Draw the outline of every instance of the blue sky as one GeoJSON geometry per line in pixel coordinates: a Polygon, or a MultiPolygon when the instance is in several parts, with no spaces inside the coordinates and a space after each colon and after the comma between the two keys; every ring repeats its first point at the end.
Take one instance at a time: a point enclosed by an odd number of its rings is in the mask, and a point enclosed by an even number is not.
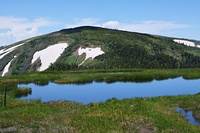
{"type": "Polygon", "coordinates": [[[18,41],[31,37],[51,32],[57,31],[61,29],[68,28],[85,25],[99,26],[107,28],[117,29],[131,31],[154,34],[168,36],[200,40],[200,18],[199,16],[200,12],[199,8],[200,0],[1,0],[0,5],[0,45],[7,45],[12,43],[18,41]]]}

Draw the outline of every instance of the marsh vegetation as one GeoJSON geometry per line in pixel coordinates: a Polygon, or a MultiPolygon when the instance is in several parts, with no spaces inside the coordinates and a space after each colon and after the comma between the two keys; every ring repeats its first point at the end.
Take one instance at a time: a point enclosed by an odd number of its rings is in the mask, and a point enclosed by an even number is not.
{"type": "Polygon", "coordinates": [[[0,77],[0,83],[2,84],[17,83],[31,83],[44,84],[48,84],[48,82],[61,83],[59,84],[66,83],[90,83],[94,81],[99,82],[103,82],[101,81],[108,82],[123,81],[146,82],[151,81],[154,79],[159,80],[171,78],[182,77],[185,79],[195,79],[200,78],[200,69],[198,68],[195,68],[191,69],[92,69],[84,70],[62,71],[51,71],[35,72],[31,72],[26,74],[15,76],[0,77]]]}
{"type": "MultiPolygon", "coordinates": [[[[57,83],[90,83],[94,81],[99,82],[104,81],[110,83],[117,81],[133,81],[138,82],[167,79],[169,78],[182,77],[185,79],[193,79],[200,78],[200,69],[113,69],[109,70],[90,70],[68,71],[56,71],[32,72],[27,74],[0,78],[0,81],[2,86],[10,84],[9,88],[13,88],[13,90],[7,93],[7,106],[5,107],[0,106],[0,132],[6,132],[10,131],[17,132],[90,132],[181,132],[200,132],[200,127],[188,123],[186,118],[184,118],[181,114],[177,113],[176,108],[180,107],[187,111],[192,111],[195,118],[199,121],[200,119],[200,94],[173,96],[164,96],[148,98],[127,98],[123,99],[111,98],[103,102],[92,102],[88,104],[82,104],[69,101],[43,102],[39,99],[33,100],[16,100],[12,92],[17,88],[17,83],[35,83],[43,85],[49,83],[49,81],[57,83]],[[11,85],[11,83],[16,83],[16,85],[11,85]]],[[[3,99],[3,94],[0,92],[0,99],[3,99]]]]}
{"type": "MultiPolygon", "coordinates": [[[[200,121],[200,109],[199,105],[200,95],[198,94],[196,95],[186,95],[174,97],[172,96],[168,96],[152,98],[134,98],[119,100],[115,98],[110,99],[105,102],[101,103],[102,102],[92,103],[85,105],[71,102],[63,101],[43,103],[39,100],[27,101],[20,101],[16,100],[9,96],[8,99],[8,103],[6,107],[0,107],[0,131],[8,131],[10,130],[20,132],[29,132],[27,131],[36,132],[103,132],[181,132],[191,132],[195,133],[200,132],[200,127],[191,124],[187,122],[186,118],[182,117],[182,115],[176,112],[176,107],[181,107],[186,110],[192,110],[196,119],[200,121]]],[[[0,98],[2,98],[1,94],[0,98]]]]}

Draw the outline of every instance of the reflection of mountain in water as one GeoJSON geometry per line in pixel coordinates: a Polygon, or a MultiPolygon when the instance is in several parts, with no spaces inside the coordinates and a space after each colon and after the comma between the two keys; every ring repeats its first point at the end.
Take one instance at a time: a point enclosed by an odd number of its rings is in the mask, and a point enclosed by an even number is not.
{"type": "Polygon", "coordinates": [[[166,80],[153,80],[150,82],[127,82],[129,81],[123,82],[125,81],[112,82],[112,80],[109,81],[111,82],[105,81],[99,82],[95,81],[86,83],[68,84],[58,84],[51,82],[49,82],[49,84],[45,86],[37,85],[33,83],[27,84],[19,84],[18,87],[25,88],[31,88],[32,90],[32,94],[27,97],[19,98],[22,99],[38,99],[38,98],[42,100],[42,102],[55,101],[64,100],[77,102],[87,104],[91,102],[102,102],[107,100],[111,98],[115,98],[119,99],[139,97],[146,97],[169,96],[173,96],[191,94],[196,94],[200,92],[200,88],[198,87],[199,85],[200,79],[194,80],[186,80],[181,77],[180,78],[176,78],[172,79],[170,78],[166,80]]]}

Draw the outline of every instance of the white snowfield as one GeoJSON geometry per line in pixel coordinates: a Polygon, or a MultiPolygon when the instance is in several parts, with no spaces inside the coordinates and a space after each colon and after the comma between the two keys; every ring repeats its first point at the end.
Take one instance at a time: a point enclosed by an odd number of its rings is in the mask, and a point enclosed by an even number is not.
{"type": "Polygon", "coordinates": [[[185,40],[181,40],[175,39],[173,41],[178,43],[183,44],[187,46],[194,47],[199,47],[199,45],[196,46],[194,42],[189,41],[185,40]]]}
{"type": "Polygon", "coordinates": [[[41,60],[41,64],[40,69],[39,67],[37,71],[43,71],[47,69],[50,65],[50,64],[55,62],[60,55],[64,52],[65,48],[69,47],[68,46],[68,44],[66,43],[60,43],[47,47],[47,48],[40,51],[38,51],[33,55],[33,59],[32,59],[31,63],[33,63],[39,58],[41,60]]]}
{"type": "Polygon", "coordinates": [[[14,57],[5,67],[2,74],[2,77],[5,76],[6,73],[10,71],[9,70],[11,63],[14,59],[15,58],[18,56],[14,56],[14,57]]]}
{"type": "Polygon", "coordinates": [[[94,59],[96,57],[105,53],[106,52],[102,51],[100,47],[92,48],[81,48],[81,46],[78,50],[78,55],[82,55],[84,52],[86,55],[86,56],[83,62],[79,64],[79,66],[83,64],[85,61],[86,60],[90,58],[94,59]]]}
{"type": "Polygon", "coordinates": [[[4,49],[0,50],[0,59],[1,59],[8,54],[14,50],[18,47],[24,44],[25,43],[21,43],[21,44],[11,47],[7,49],[4,49]]]}

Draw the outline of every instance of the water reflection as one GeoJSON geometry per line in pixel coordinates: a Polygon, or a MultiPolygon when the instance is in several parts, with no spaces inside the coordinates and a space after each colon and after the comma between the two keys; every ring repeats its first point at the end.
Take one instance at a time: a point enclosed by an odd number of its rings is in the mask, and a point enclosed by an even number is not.
{"type": "Polygon", "coordinates": [[[179,106],[178,108],[177,106],[176,111],[179,113],[188,120],[188,122],[194,125],[199,126],[200,124],[194,117],[192,111],[187,111],[187,112],[181,108],[179,106]]]}
{"type": "Polygon", "coordinates": [[[174,79],[169,79],[160,81],[156,80],[154,80],[151,82],[145,82],[141,83],[135,82],[119,82],[109,83],[109,84],[105,82],[93,82],[89,84],[56,84],[51,82],[46,86],[39,86],[32,83],[26,85],[24,84],[19,84],[18,87],[21,87],[32,88],[32,94],[27,97],[23,97],[19,99],[40,99],[44,102],[52,101],[65,100],[73,101],[82,103],[86,104],[92,102],[103,102],[109,99],[114,97],[118,99],[130,98],[137,97],[152,97],[156,96],[175,95],[191,94],[195,94],[200,92],[199,84],[200,80],[199,79],[195,80],[185,80],[182,78],[176,78],[174,79]]]}
{"type": "Polygon", "coordinates": [[[4,89],[6,86],[6,92],[12,95],[16,98],[19,98],[23,96],[27,96],[31,94],[32,94],[32,90],[30,88],[26,88],[22,87],[24,88],[19,88],[17,84],[16,83],[12,83],[10,84],[0,84],[0,94],[3,94],[4,93],[4,89]]]}

